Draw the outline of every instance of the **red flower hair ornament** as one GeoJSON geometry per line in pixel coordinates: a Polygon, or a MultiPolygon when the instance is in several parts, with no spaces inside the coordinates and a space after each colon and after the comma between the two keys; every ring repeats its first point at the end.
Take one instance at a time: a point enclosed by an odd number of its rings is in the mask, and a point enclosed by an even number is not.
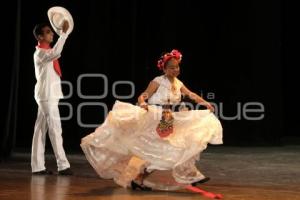
{"type": "Polygon", "coordinates": [[[178,50],[174,49],[169,53],[167,53],[162,56],[161,57],[158,61],[157,64],[157,68],[158,66],[159,70],[163,70],[164,67],[166,62],[170,60],[172,58],[174,58],[180,62],[182,58],[182,55],[178,50]]]}

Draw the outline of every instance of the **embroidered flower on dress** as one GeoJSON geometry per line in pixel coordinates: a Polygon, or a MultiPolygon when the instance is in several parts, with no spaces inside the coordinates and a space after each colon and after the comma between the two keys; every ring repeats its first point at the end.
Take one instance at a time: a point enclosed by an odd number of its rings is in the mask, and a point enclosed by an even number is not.
{"type": "Polygon", "coordinates": [[[160,121],[156,128],[156,131],[161,138],[163,138],[167,137],[171,134],[172,134],[174,129],[173,126],[174,118],[172,114],[171,110],[167,109],[164,109],[162,112],[162,116],[160,121]]]}

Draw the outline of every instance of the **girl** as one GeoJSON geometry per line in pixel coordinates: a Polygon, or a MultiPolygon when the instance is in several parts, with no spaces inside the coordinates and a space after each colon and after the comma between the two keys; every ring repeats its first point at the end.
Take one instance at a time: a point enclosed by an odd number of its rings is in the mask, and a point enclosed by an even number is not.
{"type": "Polygon", "coordinates": [[[167,170],[172,172],[172,177],[178,185],[193,185],[204,182],[208,180],[195,166],[195,161],[199,159],[201,152],[206,148],[208,143],[213,144],[222,144],[222,127],[219,121],[212,112],[214,109],[212,105],[196,94],[188,89],[177,77],[180,72],[180,63],[182,56],[180,52],[175,49],[170,52],[163,55],[158,62],[158,68],[164,72],[164,74],[153,79],[149,84],[147,88],[138,98],[139,107],[128,103],[117,101],[108,115],[104,123],[92,133],[82,139],[81,146],[88,160],[99,175],[103,178],[113,178],[116,183],[124,187],[130,186],[134,189],[138,188],[142,190],[150,190],[150,187],[158,189],[168,189],[168,187],[162,188],[160,183],[152,183],[152,185],[142,182],[146,175],[155,170],[167,170]],[[207,107],[207,110],[174,111],[172,108],[181,101],[181,95],[187,95],[196,102],[207,107]]]}

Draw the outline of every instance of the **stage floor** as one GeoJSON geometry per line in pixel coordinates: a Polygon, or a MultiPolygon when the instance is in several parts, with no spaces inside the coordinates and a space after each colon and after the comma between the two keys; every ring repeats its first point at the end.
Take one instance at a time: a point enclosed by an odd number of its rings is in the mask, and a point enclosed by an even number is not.
{"type": "MultiPolygon", "coordinates": [[[[213,193],[221,193],[227,200],[300,200],[300,146],[266,147],[239,147],[209,146],[207,150],[201,155],[201,159],[198,165],[202,173],[211,178],[210,181],[199,186],[200,188],[213,193]]],[[[104,180],[98,177],[85,158],[83,154],[76,154],[68,155],[68,157],[75,175],[69,177],[57,176],[56,174],[47,176],[32,176],[30,170],[30,155],[25,153],[14,153],[11,159],[0,164],[0,200],[24,200],[28,199],[37,200],[85,200],[100,199],[113,200],[117,199],[128,200],[139,199],[143,198],[145,200],[152,199],[163,200],[208,199],[208,198],[185,190],[164,192],[160,191],[153,191],[149,192],[141,191],[134,191],[122,188],[117,185],[111,180],[104,180]]],[[[48,168],[55,171],[55,160],[52,154],[47,154],[46,163],[48,168]]]]}

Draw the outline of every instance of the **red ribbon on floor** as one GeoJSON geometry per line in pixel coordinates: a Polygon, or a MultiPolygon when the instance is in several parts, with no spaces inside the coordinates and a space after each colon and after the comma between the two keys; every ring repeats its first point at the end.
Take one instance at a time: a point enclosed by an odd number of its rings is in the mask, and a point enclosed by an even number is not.
{"type": "Polygon", "coordinates": [[[223,195],[221,194],[216,194],[209,192],[208,192],[197,187],[191,186],[193,185],[189,185],[185,187],[185,189],[190,190],[190,191],[198,193],[206,197],[214,199],[222,199],[223,197],[223,195]]]}

